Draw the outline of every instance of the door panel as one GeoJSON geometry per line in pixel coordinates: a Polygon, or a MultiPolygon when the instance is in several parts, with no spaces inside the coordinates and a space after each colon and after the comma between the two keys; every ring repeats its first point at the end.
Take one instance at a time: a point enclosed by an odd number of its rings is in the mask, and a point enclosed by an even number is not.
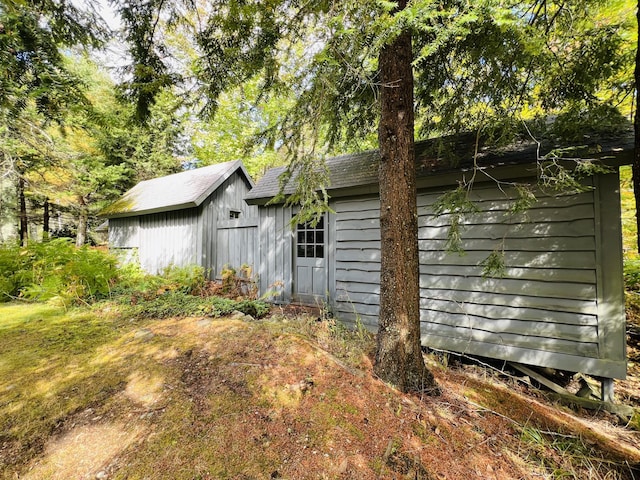
{"type": "Polygon", "coordinates": [[[298,224],[294,241],[296,242],[294,250],[294,300],[305,303],[314,303],[325,296],[327,289],[326,234],[326,224],[324,215],[315,227],[309,224],[298,224]]]}

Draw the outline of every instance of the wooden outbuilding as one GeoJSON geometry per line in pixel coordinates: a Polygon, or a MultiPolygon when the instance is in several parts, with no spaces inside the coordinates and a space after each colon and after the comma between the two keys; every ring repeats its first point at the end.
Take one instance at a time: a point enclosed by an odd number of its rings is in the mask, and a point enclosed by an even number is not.
{"type": "MultiPolygon", "coordinates": [[[[475,137],[455,137],[417,143],[418,195],[422,343],[426,346],[527,364],[585,373],[606,378],[626,377],[625,325],[618,165],[631,162],[632,138],[593,142],[585,138],[588,147],[574,153],[581,158],[597,158],[611,167],[609,173],[600,173],[583,179],[589,189],[578,193],[559,193],[551,189],[537,188],[531,208],[519,213],[511,210],[518,195],[515,183],[536,182],[540,156],[556,146],[531,142],[500,150],[481,149],[475,154],[475,137]],[[445,192],[455,188],[464,177],[468,182],[475,170],[475,180],[470,196],[477,210],[465,216],[461,224],[462,254],[446,251],[451,214],[435,215],[434,205],[445,192]],[[497,277],[483,277],[483,262],[494,252],[504,253],[504,273],[497,277]]],[[[328,189],[331,209],[316,226],[301,225],[294,231],[289,227],[296,208],[269,203],[279,190],[280,168],[269,170],[245,198],[249,204],[258,206],[257,270],[261,292],[277,290],[276,302],[316,302],[329,307],[337,318],[376,328],[379,305],[380,253],[379,206],[377,173],[379,157],[374,151],[328,159],[327,164],[331,183],[328,189]]],[[[567,167],[575,167],[576,162],[566,162],[567,167]]]]}
{"type": "Polygon", "coordinates": [[[211,277],[217,276],[225,265],[254,264],[257,250],[257,207],[248,205],[244,199],[254,185],[241,161],[233,161],[185,171],[171,175],[141,182],[128,191],[117,201],[102,211],[101,215],[109,219],[109,247],[119,252],[124,259],[138,262],[145,271],[155,274],[170,266],[201,265],[211,277]]]}

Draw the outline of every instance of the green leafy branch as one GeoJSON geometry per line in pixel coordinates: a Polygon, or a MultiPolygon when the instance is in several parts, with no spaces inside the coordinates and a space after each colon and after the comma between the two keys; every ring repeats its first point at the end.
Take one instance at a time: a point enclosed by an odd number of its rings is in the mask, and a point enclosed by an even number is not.
{"type": "Polygon", "coordinates": [[[539,158],[537,165],[538,173],[538,183],[541,188],[551,190],[557,193],[572,194],[584,192],[593,190],[593,186],[587,184],[584,180],[595,175],[611,173],[612,169],[596,159],[588,158],[582,158],[578,156],[565,156],[568,154],[574,154],[583,151],[586,147],[569,147],[571,148],[557,149],[553,150],[546,155],[539,158]]]}
{"type": "Polygon", "coordinates": [[[447,238],[446,247],[447,251],[453,253],[464,254],[464,250],[462,246],[462,237],[461,233],[464,221],[467,215],[479,212],[478,208],[471,200],[469,195],[470,191],[466,184],[460,183],[456,189],[447,192],[438,199],[433,205],[435,216],[449,215],[450,221],[450,225],[447,234],[447,238]]]}

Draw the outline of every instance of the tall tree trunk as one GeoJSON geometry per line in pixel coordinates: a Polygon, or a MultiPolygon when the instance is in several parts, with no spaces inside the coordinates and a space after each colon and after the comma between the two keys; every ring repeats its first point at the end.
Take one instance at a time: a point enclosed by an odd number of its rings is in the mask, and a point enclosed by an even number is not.
{"type": "Polygon", "coordinates": [[[26,205],[25,190],[25,181],[21,174],[18,179],[17,191],[18,197],[19,225],[19,242],[20,246],[26,246],[28,242],[28,221],[26,205]]]}
{"type": "Polygon", "coordinates": [[[50,221],[50,205],[48,199],[49,198],[45,198],[43,208],[43,241],[47,241],[49,238],[50,229],[49,225],[50,221]]]}
{"type": "MultiPolygon", "coordinates": [[[[378,59],[382,83],[381,96],[381,116],[378,134],[381,161],[379,169],[380,205],[381,259],[379,325],[374,372],[379,378],[405,392],[412,391],[439,392],[431,371],[426,368],[421,350],[419,316],[419,264],[417,232],[416,172],[414,150],[414,121],[412,51],[411,34],[405,31],[391,44],[383,48],[378,59]]],[[[400,0],[399,9],[406,7],[406,0],[400,0]]]]}
{"type": "Polygon", "coordinates": [[[632,171],[634,194],[636,206],[637,244],[637,249],[640,254],[640,114],[639,116],[640,108],[638,104],[640,100],[639,88],[640,90],[640,0],[637,6],[637,13],[636,13],[638,33],[639,33],[636,55],[634,76],[635,84],[635,101],[634,124],[634,157],[632,167],[632,171]]]}
{"type": "Polygon", "coordinates": [[[79,197],[80,209],[77,229],[76,242],[76,246],[79,247],[83,246],[86,242],[87,236],[88,211],[84,197],[79,197]]]}

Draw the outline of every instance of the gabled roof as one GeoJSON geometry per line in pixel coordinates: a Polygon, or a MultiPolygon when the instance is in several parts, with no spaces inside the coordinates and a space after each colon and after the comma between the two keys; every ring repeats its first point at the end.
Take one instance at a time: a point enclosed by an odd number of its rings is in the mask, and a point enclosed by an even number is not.
{"type": "MultiPolygon", "coordinates": [[[[459,135],[421,141],[415,143],[415,157],[418,179],[434,176],[467,171],[473,168],[476,139],[472,134],[459,135]]],[[[326,160],[330,183],[327,189],[331,197],[353,194],[357,188],[360,193],[364,193],[363,187],[369,187],[369,193],[377,192],[378,178],[379,152],[375,150],[365,152],[335,157],[326,160]]],[[[554,149],[572,146],[547,141],[540,145],[532,141],[528,141],[501,148],[478,148],[477,165],[481,168],[494,168],[502,166],[528,164],[535,163],[539,154],[543,155],[554,149]]],[[[633,148],[633,136],[626,133],[618,137],[593,139],[585,137],[584,141],[573,145],[590,149],[589,155],[596,157],[616,156],[621,152],[630,152],[633,148]]],[[[284,166],[268,170],[245,199],[250,204],[265,204],[279,193],[279,176],[286,170],[284,166]]],[[[293,193],[295,186],[295,174],[283,190],[285,195],[293,193]]],[[[628,158],[624,162],[631,163],[628,158]]]]}
{"type": "Polygon", "coordinates": [[[118,200],[100,212],[100,216],[111,218],[126,217],[184,209],[198,206],[229,178],[232,174],[238,171],[252,189],[254,184],[241,161],[238,160],[199,168],[141,182],[128,191],[118,200]]]}

